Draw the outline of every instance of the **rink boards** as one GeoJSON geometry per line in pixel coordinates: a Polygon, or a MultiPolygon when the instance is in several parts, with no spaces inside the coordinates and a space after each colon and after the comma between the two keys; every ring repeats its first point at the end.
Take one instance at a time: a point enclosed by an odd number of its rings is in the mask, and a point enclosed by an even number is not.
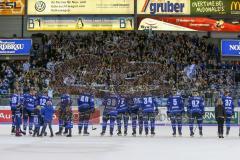
{"type": "MultiPolygon", "coordinates": [[[[11,118],[12,116],[10,106],[0,106],[0,124],[8,124],[12,123],[12,118],[11,118]]],[[[100,122],[100,110],[98,109],[97,108],[93,114],[91,114],[90,123],[93,124],[99,124],[100,122]]],[[[73,120],[74,124],[78,124],[79,115],[78,112],[77,107],[73,107],[73,120]]],[[[53,124],[58,124],[58,119],[55,113],[53,119],[53,124]]]]}
{"type": "MultiPolygon", "coordinates": [[[[0,124],[10,124],[12,121],[11,117],[12,117],[10,106],[0,106],[0,124]]],[[[216,124],[215,117],[214,108],[212,107],[206,107],[205,110],[205,114],[203,117],[203,121],[204,125],[214,125],[216,124]]],[[[156,118],[156,124],[159,125],[169,125],[170,123],[170,119],[168,118],[166,113],[167,109],[166,107],[160,107],[159,110],[159,114],[156,118]]],[[[100,124],[102,120],[102,116],[101,118],[102,113],[102,109],[100,108],[96,108],[95,112],[91,115],[90,122],[92,124],[100,124]]],[[[231,123],[232,125],[236,125],[240,124],[239,121],[239,113],[240,109],[239,108],[235,108],[235,114],[232,118],[232,122],[231,123]]],[[[78,123],[78,118],[79,116],[77,106],[73,106],[73,120],[75,125],[79,124],[78,123]]],[[[188,116],[185,114],[183,117],[183,124],[187,125],[188,123],[188,116]]],[[[54,124],[58,124],[58,119],[56,115],[54,115],[54,119],[53,122],[54,124]]],[[[131,121],[128,122],[131,124],[131,121]]]]}

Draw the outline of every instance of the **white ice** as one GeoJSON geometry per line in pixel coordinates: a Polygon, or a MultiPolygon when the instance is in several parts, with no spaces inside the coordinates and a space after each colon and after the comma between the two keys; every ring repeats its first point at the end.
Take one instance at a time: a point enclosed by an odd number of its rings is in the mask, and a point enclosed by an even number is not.
{"type": "MultiPolygon", "coordinates": [[[[74,136],[71,138],[63,137],[65,136],[50,138],[51,137],[35,138],[28,136],[20,137],[16,137],[9,134],[10,129],[10,125],[0,125],[0,160],[48,160],[52,159],[61,160],[71,160],[75,159],[82,160],[143,160],[147,159],[152,160],[156,159],[169,160],[212,160],[238,159],[240,148],[240,140],[238,136],[239,130],[237,127],[232,127],[230,136],[220,139],[216,138],[216,127],[204,127],[204,137],[199,137],[197,133],[194,138],[189,138],[189,131],[187,126],[183,128],[184,133],[183,137],[171,137],[171,128],[167,126],[161,127],[157,127],[155,137],[148,137],[144,136],[140,137],[124,136],[120,137],[116,136],[110,137],[107,135],[104,137],[98,136],[101,130],[98,126],[98,129],[92,132],[90,127],[91,136],[87,137],[77,135],[77,128],[74,129],[74,136]]],[[[55,125],[54,129],[56,132],[57,128],[55,125]]]]}

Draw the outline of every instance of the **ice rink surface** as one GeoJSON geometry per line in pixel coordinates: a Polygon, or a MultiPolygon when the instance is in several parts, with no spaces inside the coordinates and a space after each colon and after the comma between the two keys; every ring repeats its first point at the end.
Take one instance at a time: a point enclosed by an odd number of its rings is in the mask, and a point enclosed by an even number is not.
{"type": "MultiPolygon", "coordinates": [[[[115,160],[152,160],[156,159],[169,160],[215,160],[238,159],[240,150],[240,139],[238,136],[239,130],[237,127],[233,127],[229,136],[219,140],[216,135],[217,127],[204,127],[204,137],[198,137],[198,130],[196,130],[196,134],[194,138],[189,138],[189,130],[187,126],[183,128],[183,137],[171,137],[172,132],[170,126],[158,127],[156,129],[156,137],[147,136],[135,137],[130,136],[131,128],[128,136],[124,137],[124,136],[119,137],[117,136],[109,137],[108,134],[104,137],[98,136],[102,129],[98,128],[95,132],[90,129],[91,136],[81,136],[77,135],[77,127],[74,128],[74,136],[71,138],[63,137],[52,137],[35,138],[28,136],[20,137],[16,137],[9,134],[10,129],[10,125],[0,125],[0,160],[56,160],[115,160]]],[[[55,132],[57,129],[55,126],[54,128],[55,132]]]]}

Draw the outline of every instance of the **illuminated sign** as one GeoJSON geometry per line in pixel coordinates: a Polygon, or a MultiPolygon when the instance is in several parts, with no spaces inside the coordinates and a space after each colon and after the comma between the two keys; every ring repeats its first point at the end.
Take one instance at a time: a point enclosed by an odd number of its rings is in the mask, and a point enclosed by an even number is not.
{"type": "Polygon", "coordinates": [[[227,22],[223,19],[213,19],[202,17],[169,17],[155,16],[151,16],[145,17],[147,16],[140,17],[139,15],[138,20],[138,30],[148,30],[169,31],[202,31],[209,32],[207,31],[222,32],[240,32],[240,27],[239,23],[237,24],[232,23],[231,22],[227,22]]]}
{"type": "Polygon", "coordinates": [[[28,14],[31,15],[66,15],[87,14],[92,14],[90,15],[97,14],[134,14],[134,0],[28,0],[28,14]]]}
{"type": "Polygon", "coordinates": [[[160,14],[179,15],[189,15],[190,13],[190,0],[138,0],[137,3],[138,4],[137,11],[138,14],[147,14],[156,15],[160,14]]]}
{"type": "Polygon", "coordinates": [[[221,46],[222,56],[239,56],[240,58],[240,40],[234,39],[225,39],[221,40],[221,46]]]}
{"type": "Polygon", "coordinates": [[[240,14],[240,1],[238,0],[239,1],[235,0],[237,1],[232,1],[231,4],[231,14],[240,14]]]}
{"type": "Polygon", "coordinates": [[[26,0],[0,0],[0,15],[24,15],[25,1],[26,0]]]}
{"type": "Polygon", "coordinates": [[[45,31],[66,30],[70,31],[91,30],[95,30],[99,31],[104,30],[134,30],[134,18],[132,17],[122,17],[102,16],[82,16],[62,17],[54,17],[50,16],[52,17],[29,17],[28,19],[28,23],[27,30],[32,31],[45,31]]]}
{"type": "Polygon", "coordinates": [[[29,55],[30,53],[30,52],[32,45],[32,40],[30,39],[0,39],[0,55],[29,55]]]}

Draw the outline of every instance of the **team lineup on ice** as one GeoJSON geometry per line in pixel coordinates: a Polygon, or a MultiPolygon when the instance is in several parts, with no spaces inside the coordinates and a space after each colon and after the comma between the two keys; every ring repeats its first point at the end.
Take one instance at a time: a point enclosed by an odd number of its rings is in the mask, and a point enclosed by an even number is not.
{"type": "MultiPolygon", "coordinates": [[[[54,108],[51,98],[46,93],[36,95],[35,90],[31,89],[30,93],[21,94],[21,91],[15,90],[10,99],[10,103],[12,114],[12,126],[11,133],[18,137],[27,134],[27,128],[29,134],[33,137],[42,137],[47,135],[46,129],[49,128],[50,132],[50,137],[66,135],[66,137],[72,137],[73,118],[72,100],[70,94],[62,94],[60,103],[54,108]],[[57,115],[59,128],[55,135],[52,128],[54,113],[57,115]]],[[[105,93],[105,97],[102,103],[103,108],[102,117],[102,129],[100,135],[105,136],[108,124],[110,137],[114,135],[114,127],[116,122],[116,135],[121,136],[128,136],[130,128],[129,123],[130,121],[132,132],[130,133],[134,138],[138,135],[155,136],[156,132],[156,118],[159,114],[159,110],[158,105],[154,97],[149,94],[129,95],[120,95],[114,92],[105,93]]],[[[188,100],[186,110],[184,104],[184,100],[174,87],[172,93],[167,101],[167,117],[170,119],[173,137],[178,136],[176,135],[183,136],[182,131],[183,119],[187,117],[187,121],[190,131],[190,138],[195,136],[198,127],[198,131],[199,136],[203,136],[203,117],[205,114],[205,105],[204,98],[200,96],[196,89],[192,89],[192,95],[188,100]],[[193,127],[196,120],[196,128],[193,127]]],[[[225,92],[215,100],[215,119],[218,125],[218,138],[224,138],[224,122],[226,126],[226,135],[228,136],[230,132],[232,116],[235,116],[234,106],[234,102],[228,90],[225,90],[225,92]]],[[[90,118],[95,111],[94,95],[90,93],[85,92],[81,94],[77,100],[78,108],[78,135],[90,136],[88,129],[90,118]]],[[[92,126],[92,132],[98,128],[92,126]]]]}
{"type": "Polygon", "coordinates": [[[159,153],[163,157],[168,157],[168,159],[198,159],[199,149],[205,153],[200,158],[209,159],[214,156],[218,159],[224,159],[232,152],[237,152],[239,148],[233,146],[240,144],[238,139],[239,127],[233,126],[230,133],[230,120],[234,113],[233,101],[227,90],[221,97],[216,100],[215,117],[218,122],[218,130],[216,126],[207,126],[203,125],[203,116],[205,111],[204,100],[194,89],[189,99],[186,111],[184,108],[183,98],[173,88],[172,95],[168,98],[167,107],[167,114],[172,126],[160,126],[155,124],[155,119],[159,111],[156,106],[154,97],[140,95],[136,96],[126,95],[122,96],[114,94],[107,94],[103,102],[104,109],[102,115],[102,124],[88,127],[90,116],[95,109],[94,98],[92,94],[88,93],[81,94],[78,99],[79,123],[77,129],[73,129],[72,113],[71,106],[72,101],[70,95],[63,93],[59,106],[54,109],[50,98],[45,93],[40,96],[36,96],[33,89],[29,94],[22,95],[18,90],[10,97],[10,104],[12,112],[12,128],[8,125],[1,125],[0,132],[0,147],[1,157],[7,159],[15,159],[16,157],[22,157],[26,159],[33,157],[37,160],[43,157],[47,159],[55,159],[57,153],[57,159],[61,159],[72,158],[78,155],[84,158],[91,159],[110,160],[114,156],[116,160],[125,158],[142,159],[150,158],[159,153]],[[52,126],[52,118],[55,111],[59,121],[59,126],[52,126]],[[182,125],[183,114],[187,114],[189,125],[182,125]],[[223,141],[217,141],[217,137],[222,138],[225,134],[229,136],[223,141]],[[223,135],[223,120],[226,120],[226,131],[223,135]],[[55,138],[31,138],[34,137],[43,137],[48,135],[55,138]],[[50,134],[45,131],[48,124],[50,130],[50,134]],[[171,155],[173,147],[176,154],[171,155]],[[195,127],[193,126],[195,119],[197,123],[195,127]],[[10,153],[15,153],[15,155],[9,157],[10,153]],[[10,136],[10,128],[11,128],[11,133],[16,136],[10,136]],[[110,136],[106,135],[106,131],[109,131],[110,136]],[[114,130],[115,120],[117,125],[114,130]],[[30,157],[25,157],[26,152],[30,157]],[[41,153],[41,157],[35,156],[41,153]],[[57,130],[56,134],[52,130],[57,130]],[[72,138],[63,138],[66,136],[72,138]],[[225,151],[220,154],[219,151],[225,151]],[[109,124],[109,129],[106,128],[109,124]],[[113,134],[116,130],[116,135],[113,134]]]}

